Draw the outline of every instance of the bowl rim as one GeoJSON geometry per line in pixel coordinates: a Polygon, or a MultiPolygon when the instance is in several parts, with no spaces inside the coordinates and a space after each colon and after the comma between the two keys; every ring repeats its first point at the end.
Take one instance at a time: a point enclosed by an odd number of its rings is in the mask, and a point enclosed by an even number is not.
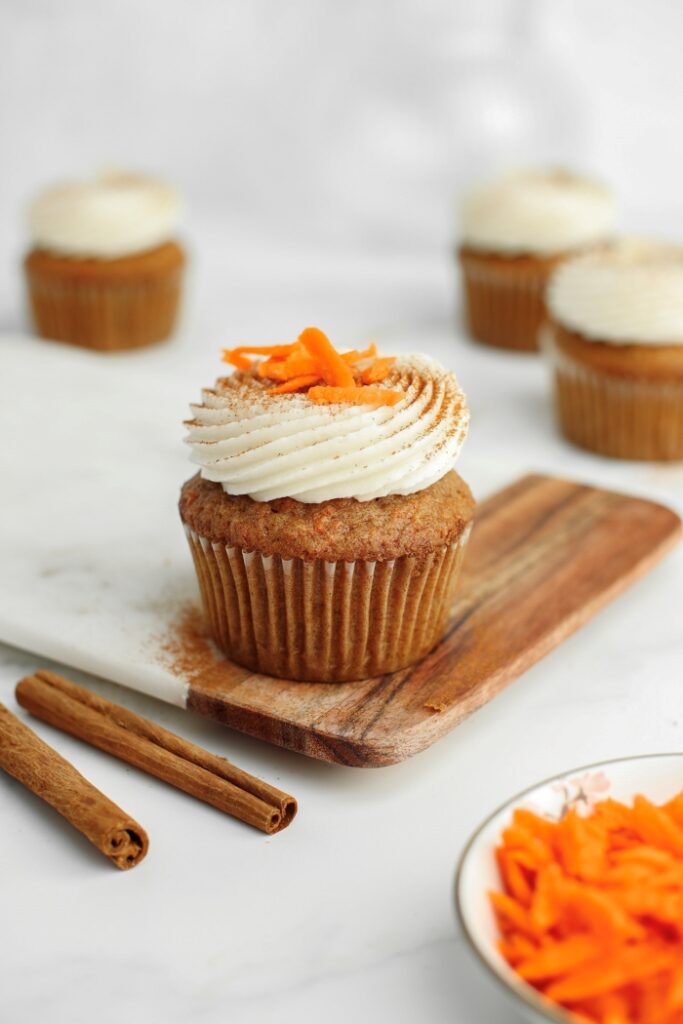
{"type": "Polygon", "coordinates": [[[480,835],[493,820],[507,808],[536,790],[571,775],[607,767],[611,765],[647,760],[674,758],[683,759],[683,750],[617,757],[582,765],[559,772],[528,786],[499,805],[479,824],[466,842],[458,859],[454,880],[454,900],[456,916],[467,944],[485,970],[501,989],[532,1010],[543,1015],[555,1024],[570,1024],[572,1017],[570,1013],[544,997],[528,983],[515,975],[515,984],[509,980],[493,966],[482,952],[479,944],[468,925],[462,905],[461,889],[464,866],[480,835]]]}

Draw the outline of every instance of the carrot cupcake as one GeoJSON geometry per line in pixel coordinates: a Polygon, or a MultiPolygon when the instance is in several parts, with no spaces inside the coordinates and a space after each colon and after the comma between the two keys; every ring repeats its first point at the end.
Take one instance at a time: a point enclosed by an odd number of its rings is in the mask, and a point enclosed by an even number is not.
{"type": "Polygon", "coordinates": [[[442,636],[475,506],[468,487],[452,468],[468,429],[469,411],[455,377],[425,356],[376,357],[375,347],[339,354],[320,330],[308,327],[293,345],[226,350],[224,359],[238,369],[205,391],[187,426],[193,460],[202,468],[183,487],[179,507],[194,559],[205,611],[215,640],[232,659],[257,671],[287,678],[331,682],[364,678],[400,669],[425,655],[442,636]]]}
{"type": "Polygon", "coordinates": [[[549,322],[546,345],[554,370],[556,404],[560,428],[569,440],[582,447],[612,457],[647,460],[683,460],[683,247],[626,238],[612,248],[566,262],[552,277],[548,290],[549,322]]]}
{"type": "Polygon", "coordinates": [[[175,238],[180,218],[180,200],[174,189],[162,181],[130,174],[106,174],[89,181],[67,182],[50,188],[37,197],[30,209],[29,224],[32,246],[24,262],[32,315],[40,336],[101,350],[134,348],[160,341],[172,333],[177,314],[185,255],[175,238]]]}
{"type": "Polygon", "coordinates": [[[611,193],[602,184],[559,170],[518,172],[470,193],[463,206],[461,220],[462,242],[459,253],[464,289],[465,317],[470,335],[488,345],[515,350],[536,350],[538,330],[545,316],[544,293],[549,275],[563,259],[580,251],[604,243],[613,233],[616,208],[611,193]]]}

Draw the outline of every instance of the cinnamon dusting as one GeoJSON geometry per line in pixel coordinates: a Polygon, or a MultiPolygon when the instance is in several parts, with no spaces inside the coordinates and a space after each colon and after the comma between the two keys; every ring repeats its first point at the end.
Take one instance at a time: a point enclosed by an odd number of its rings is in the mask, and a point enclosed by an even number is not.
{"type": "Polygon", "coordinates": [[[240,683],[249,675],[248,671],[228,660],[212,639],[207,622],[200,607],[191,602],[187,602],[169,613],[169,622],[166,632],[157,638],[157,660],[170,674],[190,684],[198,684],[200,680],[203,689],[209,688],[224,693],[240,683]]]}
{"type": "Polygon", "coordinates": [[[222,656],[214,645],[200,607],[191,601],[181,606],[177,614],[169,625],[168,630],[160,639],[159,660],[173,675],[191,682],[212,669],[222,660],[222,656]]]}

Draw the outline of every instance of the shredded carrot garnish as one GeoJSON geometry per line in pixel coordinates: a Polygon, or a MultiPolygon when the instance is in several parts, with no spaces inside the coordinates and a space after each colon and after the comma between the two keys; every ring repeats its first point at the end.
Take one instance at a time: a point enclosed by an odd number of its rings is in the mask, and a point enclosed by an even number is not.
{"type": "Polygon", "coordinates": [[[382,357],[377,359],[361,373],[361,377],[362,383],[368,385],[378,383],[385,379],[388,375],[396,357],[382,357]]]}
{"type": "Polygon", "coordinates": [[[319,375],[314,374],[312,375],[303,375],[299,377],[293,377],[274,387],[269,389],[268,393],[275,395],[280,394],[293,393],[308,388],[312,385],[317,383],[320,379],[319,375]]]}
{"type": "Polygon", "coordinates": [[[294,350],[295,344],[281,344],[283,345],[259,346],[239,346],[233,349],[226,349],[223,353],[242,354],[246,353],[249,354],[284,357],[290,354],[294,350]]]}
{"type": "Polygon", "coordinates": [[[527,809],[516,809],[495,853],[504,891],[489,894],[501,935],[498,948],[511,967],[530,984],[581,1020],[612,1024],[683,1024],[683,794],[661,806],[637,795],[631,807],[611,799],[598,801],[587,816],[580,816],[573,804],[560,821],[548,820],[527,809]]]}
{"type": "Polygon", "coordinates": [[[321,371],[321,375],[327,384],[333,387],[347,388],[355,386],[355,381],[352,371],[334,348],[326,335],[316,327],[309,327],[304,330],[299,337],[300,341],[314,358],[321,371]]]}
{"type": "Polygon", "coordinates": [[[341,358],[346,362],[352,365],[370,358],[374,358],[377,352],[376,345],[374,342],[369,345],[367,349],[359,351],[355,349],[341,354],[341,358]]]}
{"type": "Polygon", "coordinates": [[[315,374],[318,378],[322,375],[316,360],[307,351],[304,347],[297,345],[291,354],[282,360],[273,357],[260,363],[258,369],[259,376],[284,381],[291,379],[296,376],[309,375],[315,374]]]}
{"type": "Polygon", "coordinates": [[[294,346],[292,345],[277,345],[273,346],[241,346],[231,349],[224,349],[222,357],[223,361],[232,365],[239,369],[246,370],[251,367],[252,361],[246,358],[246,354],[278,356],[285,356],[291,352],[294,346]]]}
{"type": "Polygon", "coordinates": [[[360,387],[352,386],[348,387],[314,386],[309,389],[308,397],[315,402],[326,404],[342,403],[349,402],[355,404],[386,405],[394,405],[405,397],[404,392],[375,387],[360,387]]]}
{"type": "Polygon", "coordinates": [[[238,369],[245,371],[249,370],[252,366],[252,360],[248,358],[243,354],[236,350],[229,350],[225,349],[223,354],[222,361],[231,365],[238,369]]]}
{"type": "Polygon", "coordinates": [[[242,346],[223,350],[223,361],[242,371],[254,373],[259,379],[277,382],[267,393],[272,395],[289,394],[305,391],[311,401],[328,404],[343,403],[377,405],[394,405],[406,396],[402,390],[375,386],[381,384],[389,375],[395,357],[378,357],[374,341],[365,349],[339,353],[322,331],[314,327],[308,327],[300,334],[296,342],[290,344],[263,346],[242,346]],[[263,357],[253,362],[249,356],[263,357]]]}

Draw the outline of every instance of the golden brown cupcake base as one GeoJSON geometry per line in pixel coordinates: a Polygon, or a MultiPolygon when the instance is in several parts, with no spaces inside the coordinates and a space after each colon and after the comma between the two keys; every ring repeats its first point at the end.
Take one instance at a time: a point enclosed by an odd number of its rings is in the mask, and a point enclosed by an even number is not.
{"type": "Polygon", "coordinates": [[[583,448],[614,458],[653,461],[683,461],[683,346],[621,345],[588,340],[555,324],[548,327],[547,346],[554,368],[554,385],[559,428],[567,439],[583,448]]]}
{"type": "Polygon", "coordinates": [[[410,495],[392,495],[364,502],[353,499],[338,499],[315,504],[284,498],[268,501],[255,501],[249,497],[228,495],[219,484],[204,480],[198,473],[183,485],[180,501],[181,519],[197,533],[207,539],[289,559],[337,561],[371,560],[384,561],[404,555],[424,555],[458,537],[472,518],[474,503],[469,487],[455,472],[449,472],[432,486],[410,495]]]}
{"type": "Polygon", "coordinates": [[[222,494],[223,512],[216,514],[216,485],[194,478],[184,485],[180,507],[197,573],[205,611],[214,639],[231,659],[261,673],[299,680],[337,682],[364,678],[398,670],[423,657],[442,637],[475,507],[468,489],[454,472],[441,481],[418,494],[357,503],[357,518],[349,516],[348,500],[307,505],[286,499],[268,504],[222,494]],[[382,528],[393,521],[400,524],[401,545],[390,558],[382,528]],[[275,506],[269,514],[288,520],[278,536],[269,534],[267,508],[275,506]],[[235,543],[235,537],[246,538],[263,542],[261,550],[235,543]],[[327,543],[315,538],[325,518],[330,527],[327,543]],[[294,551],[307,552],[317,545],[318,557],[299,557],[294,551]],[[447,496],[453,497],[446,523],[447,496]],[[360,554],[355,558],[344,557],[354,549],[360,554]],[[416,516],[417,498],[424,508],[416,516]],[[334,527],[346,521],[346,531],[334,527]],[[369,557],[379,551],[386,557],[369,557]],[[198,522],[207,533],[197,532],[198,522]]]}
{"type": "Polygon", "coordinates": [[[522,351],[534,351],[538,349],[538,332],[546,316],[544,294],[549,276],[564,256],[545,257],[528,255],[506,256],[483,252],[464,246],[459,249],[459,258],[462,270],[466,325],[471,336],[481,343],[494,347],[522,351]]]}
{"type": "Polygon", "coordinates": [[[181,247],[174,242],[168,242],[149,251],[118,259],[80,259],[35,249],[27,255],[25,265],[31,310],[37,331],[42,337],[100,350],[112,350],[141,347],[163,340],[172,333],[177,315],[185,256],[181,247]]]}

